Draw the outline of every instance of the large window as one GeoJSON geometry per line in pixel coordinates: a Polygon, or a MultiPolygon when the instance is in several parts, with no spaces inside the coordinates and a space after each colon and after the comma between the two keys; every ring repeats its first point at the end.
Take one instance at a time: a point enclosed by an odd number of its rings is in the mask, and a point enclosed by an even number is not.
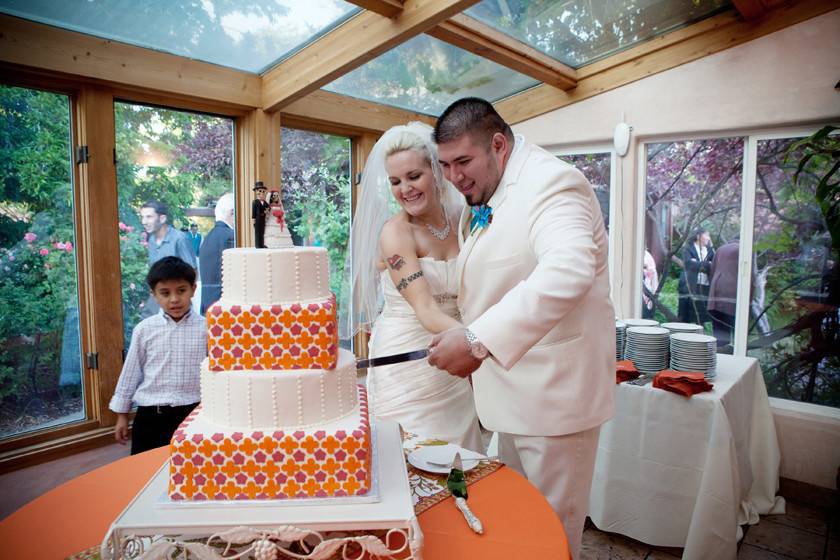
{"type": "MultiPolygon", "coordinates": [[[[197,267],[200,244],[214,226],[214,207],[219,198],[233,191],[233,123],[231,119],[128,103],[117,102],[115,110],[120,249],[125,349],[129,344],[133,328],[140,320],[157,312],[158,308],[144,280],[151,264],[159,258],[172,255],[179,256],[197,267]]],[[[196,312],[200,308],[202,280],[199,275],[198,289],[193,300],[196,312]]]]}
{"type": "Polygon", "coordinates": [[[642,256],[642,316],[659,320],[698,323],[717,338],[719,351],[732,353],[734,346],[733,336],[735,320],[741,209],[744,138],[736,137],[645,144],[644,250],[642,256]]]}
{"type": "Polygon", "coordinates": [[[599,151],[587,153],[565,153],[557,156],[574,166],[583,173],[594,189],[601,209],[603,219],[608,232],[610,224],[610,201],[612,156],[611,152],[603,152],[599,151]]]}
{"type": "Polygon", "coordinates": [[[283,127],[281,136],[282,186],[282,196],[288,225],[295,245],[325,247],[329,253],[331,288],[340,304],[344,295],[342,291],[342,278],[350,229],[351,201],[350,189],[351,177],[351,139],[344,137],[283,127]]]}
{"type": "Polygon", "coordinates": [[[840,234],[837,221],[817,200],[817,183],[837,161],[826,155],[812,157],[796,179],[795,174],[800,161],[812,149],[796,146],[797,138],[757,139],[757,164],[755,176],[755,209],[751,311],[749,319],[748,353],[760,359],[770,396],[839,407],[840,403],[840,332],[838,312],[839,291],[837,250],[840,240],[831,237],[840,234]]]}
{"type": "Polygon", "coordinates": [[[79,306],[74,219],[74,192],[71,156],[70,99],[65,95],[0,85],[0,237],[0,398],[0,439],[84,419],[85,411],[80,343],[79,306]]]}

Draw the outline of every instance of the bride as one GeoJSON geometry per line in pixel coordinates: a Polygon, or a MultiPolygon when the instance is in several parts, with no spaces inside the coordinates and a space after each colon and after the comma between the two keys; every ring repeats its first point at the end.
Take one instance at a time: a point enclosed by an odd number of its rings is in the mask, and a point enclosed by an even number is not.
{"type": "MultiPolygon", "coordinates": [[[[413,122],[389,129],[374,146],[365,166],[351,240],[352,263],[350,276],[353,296],[352,310],[344,325],[342,338],[349,338],[361,329],[372,328],[369,349],[370,357],[384,356],[428,347],[433,334],[458,326],[456,262],[459,248],[456,227],[464,199],[443,177],[428,125],[413,122]]],[[[424,360],[369,369],[367,379],[368,392],[372,412],[376,417],[398,421],[405,430],[419,435],[441,439],[477,451],[484,451],[471,388],[468,381],[432,367],[424,360]]]]}

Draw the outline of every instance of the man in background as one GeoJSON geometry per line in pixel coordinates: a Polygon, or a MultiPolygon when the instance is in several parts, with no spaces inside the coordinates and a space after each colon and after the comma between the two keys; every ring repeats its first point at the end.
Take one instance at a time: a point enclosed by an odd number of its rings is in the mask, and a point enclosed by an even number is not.
{"type": "MultiPolygon", "coordinates": [[[[152,200],[145,203],[140,210],[141,223],[147,235],[148,249],[148,260],[150,267],[160,259],[170,256],[176,256],[191,266],[195,269],[197,265],[196,256],[187,235],[173,226],[170,221],[167,206],[159,201],[152,200]]],[[[141,314],[141,318],[149,317],[157,313],[160,308],[154,297],[150,296],[145,303],[141,314]]]]}
{"type": "Polygon", "coordinates": [[[140,210],[141,223],[148,237],[149,266],[162,258],[168,256],[176,256],[196,268],[196,260],[192,245],[185,234],[172,226],[169,220],[168,209],[166,205],[158,201],[149,201],[142,206],[140,210]]]}
{"type": "Polygon", "coordinates": [[[215,224],[199,248],[200,276],[202,282],[200,311],[202,315],[206,313],[207,308],[221,298],[221,260],[223,250],[234,247],[234,215],[235,207],[233,193],[227,193],[217,200],[215,208],[215,224]]]}
{"type": "Polygon", "coordinates": [[[191,223],[189,231],[188,236],[192,244],[196,257],[200,256],[199,255],[199,251],[202,239],[202,235],[198,232],[198,225],[195,223],[191,223]]]}

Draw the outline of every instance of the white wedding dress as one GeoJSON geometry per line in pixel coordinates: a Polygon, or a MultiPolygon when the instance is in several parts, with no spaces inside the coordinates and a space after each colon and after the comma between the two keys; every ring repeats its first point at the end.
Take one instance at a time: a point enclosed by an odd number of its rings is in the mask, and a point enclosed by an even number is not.
{"type": "MultiPolygon", "coordinates": [[[[466,379],[453,376],[429,365],[426,359],[373,368],[368,371],[367,384],[372,414],[379,418],[397,421],[407,431],[421,436],[439,439],[479,452],[485,451],[474,403],[472,388],[466,379]]],[[[372,330],[369,346],[370,357],[377,357],[427,348],[433,335],[424,329],[410,305],[397,290],[387,270],[380,274],[384,296],[384,307],[372,330]]],[[[422,256],[420,267],[441,309],[450,316],[457,317],[456,297],[458,285],[456,274],[456,259],[444,261],[422,256]]]]}

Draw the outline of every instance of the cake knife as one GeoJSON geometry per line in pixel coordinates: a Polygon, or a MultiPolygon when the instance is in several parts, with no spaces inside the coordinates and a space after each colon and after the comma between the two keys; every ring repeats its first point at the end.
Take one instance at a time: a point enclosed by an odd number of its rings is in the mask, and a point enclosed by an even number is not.
{"type": "Polygon", "coordinates": [[[365,359],[357,360],[356,365],[357,369],[364,369],[421,359],[427,357],[429,353],[429,349],[426,348],[418,350],[391,355],[365,359]]]}
{"type": "Polygon", "coordinates": [[[456,506],[462,513],[470,528],[477,534],[483,534],[483,526],[480,520],[476,517],[467,504],[467,487],[460,452],[457,452],[453,459],[451,470],[446,482],[447,488],[454,497],[456,506]]]}

